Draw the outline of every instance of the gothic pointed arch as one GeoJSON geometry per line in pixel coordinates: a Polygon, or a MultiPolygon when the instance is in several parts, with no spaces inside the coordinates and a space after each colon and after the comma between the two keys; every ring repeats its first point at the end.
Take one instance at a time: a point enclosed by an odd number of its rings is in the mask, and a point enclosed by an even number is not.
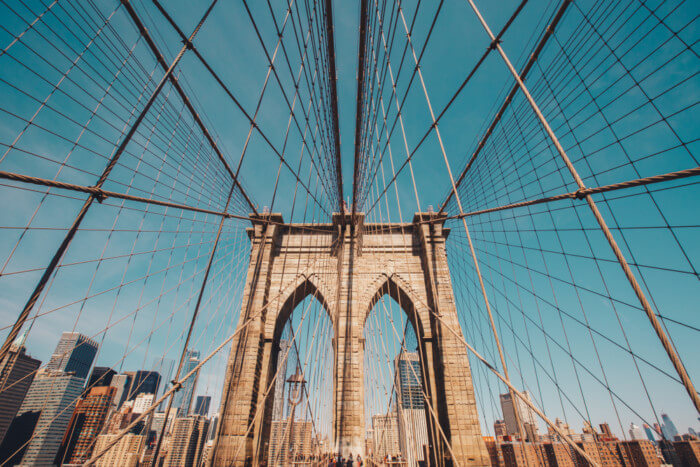
{"type": "Polygon", "coordinates": [[[308,297],[311,296],[320,303],[328,315],[332,323],[332,303],[327,298],[329,295],[323,283],[316,274],[304,275],[306,274],[299,274],[286,289],[286,294],[280,294],[280,304],[274,319],[269,324],[268,331],[268,335],[273,336],[273,341],[278,341],[282,333],[283,328],[293,312],[300,303],[308,297]]]}
{"type": "Polygon", "coordinates": [[[388,274],[382,273],[371,284],[369,292],[364,298],[363,303],[367,304],[364,308],[361,324],[363,328],[371,312],[379,301],[384,295],[390,296],[401,308],[407,316],[413,327],[417,336],[423,336],[430,333],[430,326],[425,313],[420,312],[424,307],[424,303],[415,292],[401,276],[397,274],[388,274]]]}

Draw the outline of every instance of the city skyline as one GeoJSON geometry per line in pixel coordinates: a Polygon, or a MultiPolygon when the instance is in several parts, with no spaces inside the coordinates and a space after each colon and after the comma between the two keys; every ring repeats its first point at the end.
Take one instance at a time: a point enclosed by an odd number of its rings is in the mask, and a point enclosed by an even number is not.
{"type": "MultiPolygon", "coordinates": [[[[8,413],[10,418],[3,421],[3,430],[0,434],[0,456],[4,460],[31,462],[53,462],[54,458],[70,463],[83,463],[90,458],[105,429],[109,429],[108,421],[123,411],[123,406],[136,415],[149,411],[153,405],[161,377],[151,370],[129,370],[119,373],[110,368],[93,365],[99,347],[96,342],[77,332],[62,332],[47,364],[41,366],[41,361],[30,357],[26,352],[23,337],[17,339],[9,358],[14,359],[13,373],[7,373],[8,365],[0,365],[3,385],[8,388],[3,401],[3,414],[8,413]]],[[[194,416],[207,416],[211,396],[197,396],[199,414],[175,413],[169,423],[170,427],[177,420],[194,416]]],[[[209,422],[198,429],[203,431],[201,445],[196,452],[181,454],[191,460],[200,457],[204,439],[209,433],[209,422]]],[[[193,351],[188,354],[190,359],[197,359],[199,352],[193,351]]],[[[195,384],[190,386],[189,398],[194,395],[195,384]]],[[[132,417],[118,422],[119,427],[128,422],[132,417]]],[[[123,449],[132,449],[133,443],[123,449]]]]}

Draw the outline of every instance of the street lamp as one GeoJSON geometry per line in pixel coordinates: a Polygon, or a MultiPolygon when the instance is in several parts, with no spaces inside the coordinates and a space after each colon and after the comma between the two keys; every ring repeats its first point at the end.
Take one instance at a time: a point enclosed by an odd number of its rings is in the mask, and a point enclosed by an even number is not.
{"type": "Polygon", "coordinates": [[[296,372],[287,379],[288,388],[288,403],[291,409],[290,411],[289,432],[289,441],[288,450],[289,464],[291,465],[293,458],[293,447],[292,443],[294,431],[294,419],[296,406],[301,403],[304,393],[304,389],[306,382],[300,369],[297,365],[296,372]]]}

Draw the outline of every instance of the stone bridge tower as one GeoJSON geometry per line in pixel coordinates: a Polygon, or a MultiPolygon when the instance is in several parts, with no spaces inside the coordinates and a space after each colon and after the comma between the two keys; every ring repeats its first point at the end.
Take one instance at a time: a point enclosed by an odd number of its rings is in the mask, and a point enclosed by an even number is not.
{"type": "Polygon", "coordinates": [[[273,397],[264,395],[273,384],[282,330],[292,311],[307,295],[314,295],[328,312],[334,327],[334,412],[332,442],[337,452],[365,456],[364,383],[364,323],[375,303],[385,294],[391,295],[406,313],[417,337],[425,392],[430,406],[426,409],[431,465],[451,465],[454,458],[461,465],[491,465],[481,434],[466,348],[447,327],[461,333],[445,251],[445,242],[450,230],[443,227],[444,218],[432,213],[417,213],[410,224],[364,224],[364,214],[334,214],[332,224],[284,224],[280,214],[262,214],[248,231],[252,243],[250,261],[237,334],[233,341],[223,390],[219,424],[212,459],[215,466],[258,465],[266,458],[266,448],[270,433],[273,397]]]}

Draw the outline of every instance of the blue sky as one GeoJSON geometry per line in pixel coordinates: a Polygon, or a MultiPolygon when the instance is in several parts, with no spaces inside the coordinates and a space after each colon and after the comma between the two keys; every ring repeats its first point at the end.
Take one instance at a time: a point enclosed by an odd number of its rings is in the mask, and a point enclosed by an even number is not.
{"type": "MultiPolygon", "coordinates": [[[[579,410],[577,370],[594,423],[614,420],[610,397],[593,378],[610,377],[610,386],[647,420],[653,419],[617,319],[624,324],[633,351],[668,373],[674,372],[587,209],[564,200],[561,209],[540,206],[468,219],[505,347],[511,360],[513,379],[545,401],[551,417],[567,415],[578,430],[581,422],[570,404],[562,404],[545,370],[554,366],[579,410]],[[589,332],[579,322],[589,318],[606,368],[599,371],[589,332]],[[568,340],[577,365],[555,344],[568,340]],[[524,354],[526,341],[543,366],[524,354]],[[510,331],[508,313],[522,321],[510,331]]],[[[610,13],[598,30],[622,57],[616,64],[593,36],[586,47],[570,47],[575,68],[584,81],[604,110],[596,113],[585,94],[569,103],[566,96],[584,90],[576,74],[563,83],[535,68],[531,76],[539,85],[535,95],[589,187],[697,166],[698,6],[695,2],[648,3],[648,10],[630,1],[610,13]],[[616,14],[629,19],[621,25],[612,22],[616,14]],[[656,95],[653,106],[639,104],[656,95]]],[[[148,95],[139,79],[152,73],[154,83],[163,74],[117,1],[55,6],[33,30],[1,56],[0,169],[86,185],[93,185],[120,136],[140,93],[148,95]],[[129,65],[110,86],[122,58],[129,65]]],[[[149,364],[157,355],[177,359],[219,218],[138,206],[112,199],[92,209],[38,309],[52,312],[36,320],[27,340],[30,353],[46,361],[61,331],[75,328],[91,335],[108,326],[98,363],[126,369],[149,364]],[[135,345],[123,363],[118,358],[135,345]]],[[[628,196],[596,197],[630,261],[659,313],[682,324],[666,323],[692,378],[698,380],[698,294],[698,187],[690,179],[656,186],[653,196],[637,188],[628,196]]],[[[326,221],[332,204],[316,181],[308,155],[310,135],[304,143],[294,122],[284,142],[290,113],[274,76],[270,80],[257,117],[259,127],[313,191],[322,206],[306,201],[293,176],[265,142],[251,126],[190,51],[175,71],[234,171],[245,150],[239,179],[259,209],[270,206],[287,220],[326,221]]],[[[212,209],[223,209],[231,181],[170,85],[166,87],[105,186],[111,190],[161,198],[212,209]]],[[[15,182],[2,182],[0,307],[4,326],[13,321],[84,198],[71,192],[51,190],[65,197],[18,189],[15,182]]],[[[518,148],[517,125],[539,127],[520,96],[480,157],[459,191],[466,211],[576,189],[545,140],[518,148]]],[[[255,110],[269,64],[242,2],[220,2],[193,42],[251,116],[255,110]]],[[[441,110],[490,42],[465,1],[444,2],[420,67],[434,109],[441,110]]],[[[493,52],[439,123],[452,173],[461,171],[513,81],[499,57],[493,52]]],[[[228,221],[225,228],[193,344],[204,355],[231,332],[237,322],[248,249],[244,222],[228,221]]],[[[340,134],[345,198],[352,195],[359,7],[355,1],[334,2],[340,134]]],[[[466,337],[493,362],[497,360],[460,222],[451,222],[450,257],[455,293],[466,337]]],[[[433,132],[412,158],[421,209],[440,205],[451,188],[442,155],[433,132]]],[[[519,70],[558,3],[531,0],[504,37],[503,46],[519,70]]],[[[683,430],[698,423],[681,386],[642,363],[642,373],[657,412],[667,411],[683,430]]],[[[420,84],[413,81],[402,113],[410,151],[432,124],[420,84]]],[[[370,211],[368,219],[398,221],[398,205],[406,222],[418,208],[408,171],[397,177],[398,203],[390,186],[385,212],[370,211]]],[[[133,2],[169,63],[182,45],[178,37],[149,2],[133,2]]],[[[36,0],[12,12],[2,7],[0,41],[4,49],[49,4],[36,0]]],[[[204,4],[177,0],[164,6],[187,35],[202,15],[204,4]]],[[[481,370],[473,370],[486,427],[496,415],[492,396],[502,389],[481,370]]],[[[250,9],[269,54],[276,44],[275,29],[265,2],[251,2],[250,9]]],[[[223,351],[203,371],[198,392],[214,393],[216,407],[226,356],[223,351]]],[[[497,32],[519,3],[512,0],[479,4],[492,29],[497,32]]],[[[422,2],[412,38],[416,48],[423,46],[438,5],[422,2]]],[[[591,3],[570,8],[555,39],[566,44],[591,3]]],[[[391,135],[392,158],[397,166],[407,158],[399,128],[391,135]]],[[[280,50],[277,71],[288,99],[293,96],[292,79],[280,50]]],[[[294,74],[300,66],[291,22],[284,35],[294,74]]],[[[405,37],[400,22],[391,62],[396,74],[405,37]]],[[[410,53],[397,83],[397,93],[405,93],[412,69],[410,53]]],[[[542,66],[562,59],[554,40],[543,53],[542,66]]],[[[620,419],[625,427],[641,419],[622,407],[620,419]]],[[[241,215],[249,211],[237,194],[230,210],[241,215]]],[[[285,2],[274,1],[272,7],[281,25],[285,2]]],[[[416,7],[415,2],[403,3],[408,23],[416,7]]],[[[385,85],[381,95],[388,104],[392,89],[385,85]]]]}

